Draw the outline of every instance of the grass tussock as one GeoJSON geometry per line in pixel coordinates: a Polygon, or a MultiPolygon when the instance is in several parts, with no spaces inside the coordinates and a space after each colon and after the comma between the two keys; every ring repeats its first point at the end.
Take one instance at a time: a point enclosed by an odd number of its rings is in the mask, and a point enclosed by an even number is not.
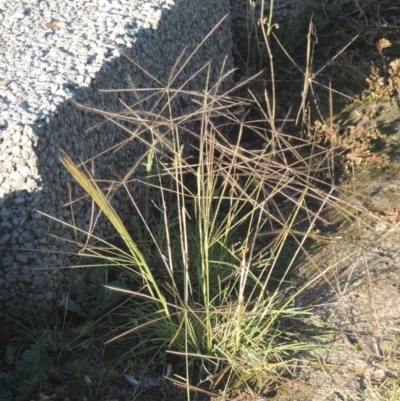
{"type": "MultiPolygon", "coordinates": [[[[221,93],[225,74],[211,87],[208,83],[202,93],[172,88],[175,72],[170,82],[158,92],[160,101],[147,113],[141,100],[117,115],[102,114],[122,127],[124,121],[137,126],[130,139],[141,140],[147,144],[147,153],[141,158],[147,174],[140,182],[146,187],[146,202],[139,202],[129,190],[130,181],[134,179],[138,163],[120,181],[120,187],[124,188],[135,216],[130,226],[124,225],[105,194],[89,171],[77,167],[66,154],[60,160],[110,222],[121,240],[119,246],[94,237],[97,246],[86,246],[84,255],[105,260],[108,265],[124,269],[129,275],[130,288],[107,285],[109,290],[123,293],[131,299],[131,307],[125,305],[120,319],[125,319],[118,334],[107,342],[135,342],[135,354],[157,359],[163,365],[173,361],[174,381],[187,389],[188,395],[195,388],[228,392],[234,388],[249,385],[267,392],[293,374],[302,352],[316,347],[308,341],[311,335],[306,323],[309,311],[295,307],[294,299],[309,285],[324,275],[331,266],[304,286],[294,289],[290,282],[290,274],[298,257],[303,256],[305,241],[316,236],[316,225],[323,223],[322,211],[333,206],[342,213],[349,214],[330,188],[333,170],[330,164],[336,150],[333,146],[329,150],[309,140],[284,133],[285,121],[277,128],[275,93],[264,89],[262,101],[250,91],[246,97],[237,96],[241,89],[258,77],[251,77],[228,91],[221,93]],[[190,114],[182,114],[175,106],[177,100],[184,98],[192,105],[190,114]],[[301,330],[309,331],[307,342],[301,330]]],[[[140,88],[135,88],[138,100],[143,98],[140,88]]],[[[264,32],[264,38],[269,49],[268,33],[264,32]]],[[[119,360],[120,367],[125,361],[122,356],[119,360]]]]}

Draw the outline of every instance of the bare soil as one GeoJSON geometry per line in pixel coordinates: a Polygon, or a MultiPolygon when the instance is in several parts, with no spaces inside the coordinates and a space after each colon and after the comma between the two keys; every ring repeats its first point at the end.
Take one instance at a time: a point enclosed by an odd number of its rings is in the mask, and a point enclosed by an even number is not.
{"type": "MultiPolygon", "coordinates": [[[[326,240],[317,242],[307,248],[297,266],[292,279],[298,288],[308,282],[313,282],[297,300],[297,307],[302,308],[312,307],[311,323],[325,331],[325,338],[314,344],[324,349],[302,355],[295,378],[279,390],[274,400],[318,401],[351,400],[400,400],[400,148],[400,98],[398,92],[391,96],[372,101],[370,96],[358,97],[359,101],[344,107],[336,104],[334,120],[344,126],[365,124],[366,128],[376,128],[386,136],[374,152],[377,161],[354,166],[333,193],[340,201],[348,204],[351,217],[330,210],[325,217],[331,223],[330,228],[322,228],[326,240]]],[[[341,55],[342,62],[332,63],[326,76],[327,80],[333,76],[343,76],[336,88],[343,93],[362,94],[362,79],[357,83],[355,78],[362,77],[372,64],[379,65],[379,54],[374,44],[381,38],[393,37],[388,30],[381,29],[372,42],[365,42],[360,53],[360,43],[341,55]]],[[[399,40],[395,39],[385,60],[387,64],[400,56],[399,40]]],[[[399,8],[394,6],[393,11],[398,13],[397,22],[400,15],[399,8]]],[[[383,83],[386,76],[381,65],[383,83]]]]}

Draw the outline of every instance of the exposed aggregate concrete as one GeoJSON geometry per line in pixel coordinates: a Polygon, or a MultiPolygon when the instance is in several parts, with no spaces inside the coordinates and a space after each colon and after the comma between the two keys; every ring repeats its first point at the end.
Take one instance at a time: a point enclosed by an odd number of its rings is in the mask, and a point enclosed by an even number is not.
{"type": "MultiPolygon", "coordinates": [[[[0,18],[3,24],[2,47],[0,54],[0,102],[1,111],[0,126],[0,308],[4,311],[29,311],[33,304],[45,314],[53,309],[59,299],[62,281],[60,267],[70,265],[71,252],[78,250],[74,246],[54,239],[49,234],[74,241],[75,233],[58,222],[43,217],[38,210],[86,230],[90,229],[92,218],[91,203],[87,198],[74,203],[72,209],[68,202],[82,197],[83,193],[59,162],[61,151],[65,151],[75,162],[86,161],[126,139],[130,134],[108,121],[87,132],[101,121],[100,117],[77,106],[76,102],[92,107],[113,112],[123,110],[122,100],[129,105],[136,100],[131,92],[99,92],[103,89],[130,88],[132,83],[140,89],[159,86],[121,54],[122,51],[165,85],[175,61],[186,46],[188,55],[223,17],[229,13],[229,0],[163,0],[139,2],[98,0],[95,8],[93,1],[65,2],[36,1],[2,2],[0,6],[0,18]]],[[[207,62],[212,61],[212,82],[218,77],[224,62],[226,69],[232,68],[230,22],[228,17],[197,52],[174,85],[180,85],[207,62]]],[[[109,152],[86,165],[97,178],[105,180],[116,179],[116,160],[127,159],[131,167],[147,149],[142,142],[132,141],[115,155],[109,152]]],[[[123,217],[128,218],[127,200],[116,192],[112,202],[123,217]]],[[[95,234],[104,238],[112,232],[106,220],[99,219],[95,234]]],[[[191,89],[201,91],[205,84],[206,70],[191,82],[191,89]]],[[[143,197],[143,189],[133,182],[129,190],[139,202],[143,197]]]]}

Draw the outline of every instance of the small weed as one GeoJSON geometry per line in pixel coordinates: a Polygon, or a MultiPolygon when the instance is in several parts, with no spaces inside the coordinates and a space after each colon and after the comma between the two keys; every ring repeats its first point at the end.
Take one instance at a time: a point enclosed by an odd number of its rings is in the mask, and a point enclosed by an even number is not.
{"type": "Polygon", "coordinates": [[[82,317],[90,317],[100,315],[118,303],[122,298],[122,294],[106,290],[106,285],[117,286],[120,288],[125,288],[125,279],[121,274],[118,279],[109,281],[110,268],[99,266],[90,270],[87,277],[80,275],[74,270],[68,270],[65,274],[70,284],[70,293],[64,295],[59,306],[64,306],[67,311],[70,311],[82,317]]]}
{"type": "Polygon", "coordinates": [[[366,100],[385,101],[389,100],[393,98],[398,99],[400,95],[400,59],[395,59],[394,61],[390,62],[389,67],[386,72],[384,70],[383,74],[380,69],[374,65],[371,66],[371,72],[370,76],[366,80],[369,87],[365,92],[363,96],[366,100]]]}
{"type": "Polygon", "coordinates": [[[71,389],[79,397],[89,393],[91,381],[88,376],[84,373],[88,368],[88,364],[80,359],[76,359],[66,365],[71,374],[68,378],[68,383],[65,379],[61,379],[57,369],[54,365],[55,360],[52,356],[53,352],[51,351],[53,334],[49,331],[43,331],[39,339],[29,348],[22,352],[20,356],[16,355],[16,349],[12,346],[7,346],[6,357],[6,361],[8,372],[3,372],[1,376],[0,387],[0,399],[3,401],[20,401],[31,400],[34,394],[38,394],[38,400],[44,400],[51,399],[46,395],[50,390],[60,394],[64,393],[67,389],[70,394],[72,393],[71,389]]]}
{"type": "Polygon", "coordinates": [[[327,27],[331,23],[333,19],[337,17],[340,11],[340,7],[336,4],[334,2],[328,3],[325,1],[320,2],[312,1],[311,4],[313,12],[313,19],[316,26],[321,29],[327,27]]]}
{"type": "Polygon", "coordinates": [[[79,395],[84,395],[90,388],[91,381],[87,375],[82,373],[88,369],[88,364],[80,359],[77,359],[67,364],[67,368],[71,373],[73,377],[72,380],[74,387],[76,391],[79,395]]]}
{"type": "MultiPolygon", "coordinates": [[[[21,357],[15,360],[14,364],[15,368],[15,372],[4,373],[0,385],[0,399],[6,401],[21,401],[26,399],[34,391],[39,391],[47,386],[48,382],[48,377],[46,372],[52,368],[53,363],[51,358],[48,353],[47,344],[51,333],[45,330],[40,337],[37,342],[28,349],[22,353],[21,357]]],[[[14,359],[15,351],[13,347],[7,346],[6,361],[10,367],[14,359]]]]}
{"type": "Polygon", "coordinates": [[[329,146],[335,154],[331,157],[336,161],[330,168],[336,169],[340,172],[349,173],[353,167],[365,163],[379,162],[382,163],[388,161],[388,157],[386,154],[378,155],[371,152],[377,142],[384,140],[385,136],[379,132],[376,126],[372,124],[370,120],[367,116],[356,125],[349,125],[343,128],[335,124],[330,125],[324,124],[317,120],[312,131],[313,141],[324,146],[329,146]]]}

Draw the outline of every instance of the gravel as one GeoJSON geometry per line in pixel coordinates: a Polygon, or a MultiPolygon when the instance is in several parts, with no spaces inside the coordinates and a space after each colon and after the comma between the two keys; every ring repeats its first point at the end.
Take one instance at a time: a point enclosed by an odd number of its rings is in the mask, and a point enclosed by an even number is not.
{"type": "MultiPolygon", "coordinates": [[[[77,106],[76,101],[94,108],[116,112],[122,109],[121,100],[132,104],[135,98],[132,93],[117,91],[122,88],[131,88],[131,81],[138,88],[158,87],[158,83],[122,55],[122,51],[160,81],[165,83],[176,60],[185,47],[191,52],[229,10],[229,0],[58,0],[3,0],[0,4],[0,266],[0,306],[3,310],[26,311],[32,302],[46,314],[56,305],[62,286],[60,267],[71,265],[70,254],[75,248],[52,238],[49,233],[74,241],[74,234],[60,223],[48,219],[39,214],[39,210],[71,223],[71,215],[78,227],[89,229],[91,222],[91,202],[84,199],[71,205],[68,201],[83,197],[81,192],[59,162],[60,151],[65,149],[75,162],[87,160],[127,138],[128,134],[111,123],[102,121],[98,114],[88,112],[77,106]],[[111,88],[112,92],[99,92],[111,88]],[[97,126],[88,133],[87,129],[97,126]]],[[[228,17],[190,61],[176,81],[175,86],[180,85],[207,62],[212,60],[212,77],[215,81],[227,56],[226,68],[231,69],[232,36],[228,17]]],[[[127,158],[134,163],[146,149],[143,143],[133,141],[116,155],[108,152],[89,165],[97,178],[108,179],[116,178],[111,174],[117,158],[127,158]]],[[[205,70],[191,82],[191,90],[203,90],[206,77],[205,70]]],[[[110,231],[109,225],[100,218],[96,233],[103,236],[110,231]]],[[[126,214],[124,198],[117,193],[113,201],[126,214]]],[[[141,187],[134,184],[131,189],[135,197],[140,200],[143,195],[141,187]]]]}
{"type": "MultiPolygon", "coordinates": [[[[138,32],[142,29],[157,29],[161,17],[173,4],[173,0],[164,0],[141,2],[131,1],[109,1],[105,0],[89,1],[3,1],[0,7],[0,21],[2,25],[1,45],[3,50],[0,54],[0,80],[8,82],[1,92],[2,127],[12,122],[26,124],[32,124],[44,119],[57,110],[58,105],[76,94],[77,86],[84,88],[89,86],[91,81],[102,68],[104,63],[120,56],[120,52],[109,41],[130,48],[136,43],[138,32]]],[[[149,45],[147,40],[140,42],[140,48],[145,50],[149,45]]]]}

